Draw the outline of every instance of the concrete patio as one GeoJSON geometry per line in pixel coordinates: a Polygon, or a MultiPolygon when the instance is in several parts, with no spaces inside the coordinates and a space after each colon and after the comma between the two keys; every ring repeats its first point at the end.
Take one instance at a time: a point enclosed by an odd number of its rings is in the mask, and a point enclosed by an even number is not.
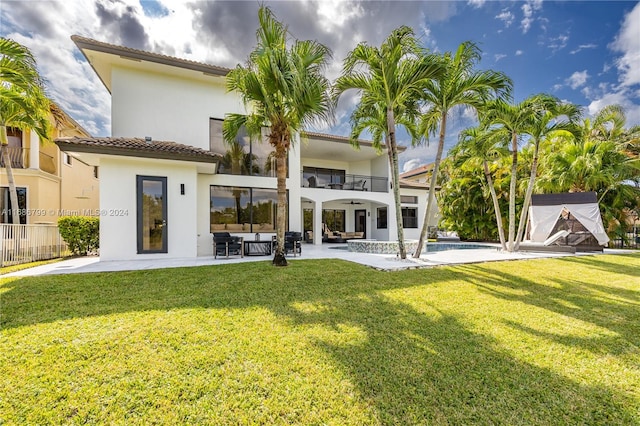
{"type": "MultiPolygon", "coordinates": [[[[495,261],[517,260],[582,255],[592,255],[600,253],[580,253],[574,254],[546,252],[525,252],[511,253],[501,252],[497,245],[487,244],[485,249],[462,249],[423,253],[420,259],[413,259],[409,253],[406,260],[399,259],[394,255],[370,254],[349,252],[344,244],[324,244],[320,246],[305,244],[302,248],[302,255],[294,257],[289,254],[288,260],[292,262],[310,259],[339,259],[360,264],[381,270],[390,271],[417,268],[425,268],[437,266],[495,261]]],[[[270,263],[272,256],[246,256],[242,258],[237,256],[215,259],[210,256],[195,258],[157,259],[122,261],[100,261],[99,257],[85,257],[75,258],[27,269],[4,275],[2,277],[36,276],[41,275],[122,271],[228,264],[261,261],[270,263]]],[[[604,249],[604,254],[619,254],[632,252],[627,250],[604,249]]]]}

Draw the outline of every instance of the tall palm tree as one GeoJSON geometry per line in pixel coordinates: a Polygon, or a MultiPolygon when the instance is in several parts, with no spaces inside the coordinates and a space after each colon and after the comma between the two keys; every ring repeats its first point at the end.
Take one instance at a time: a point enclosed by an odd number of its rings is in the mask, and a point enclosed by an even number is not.
{"type": "Polygon", "coordinates": [[[396,137],[396,125],[403,125],[412,133],[412,124],[419,111],[419,100],[422,95],[422,89],[430,80],[439,76],[443,71],[441,61],[437,56],[429,54],[420,47],[412,29],[404,25],[391,32],[379,48],[361,42],[348,54],[344,62],[342,74],[335,82],[334,89],[336,98],[349,89],[355,89],[361,92],[360,103],[351,118],[352,124],[351,141],[356,146],[358,137],[363,130],[371,131],[373,142],[380,149],[383,135],[389,158],[395,205],[399,252],[401,259],[406,259],[399,188],[398,148],[396,137]]]}
{"type": "Polygon", "coordinates": [[[455,150],[458,156],[465,158],[465,163],[471,163],[479,160],[482,164],[482,169],[493,204],[496,218],[499,239],[502,249],[506,251],[506,244],[502,216],[498,198],[490,169],[490,162],[505,156],[505,152],[495,140],[496,135],[481,127],[477,127],[466,129],[460,133],[459,142],[455,150]]]}
{"type": "Polygon", "coordinates": [[[423,116],[421,126],[426,134],[435,134],[439,129],[439,141],[430,183],[426,209],[417,249],[412,257],[419,258],[425,241],[429,220],[434,209],[435,201],[435,189],[446,136],[447,116],[458,107],[466,107],[476,110],[483,107],[492,97],[504,97],[509,95],[512,87],[512,82],[505,74],[491,70],[479,71],[474,68],[481,58],[481,50],[473,43],[468,41],[460,44],[454,55],[449,52],[444,55],[445,71],[439,78],[427,81],[425,87],[424,92],[429,109],[423,116]]]}
{"type": "Polygon", "coordinates": [[[573,134],[577,132],[576,122],[580,118],[581,110],[578,106],[571,104],[562,102],[558,99],[547,95],[541,95],[539,99],[544,106],[537,111],[535,119],[532,122],[528,133],[530,137],[529,143],[533,149],[533,156],[531,164],[531,170],[519,222],[514,249],[516,252],[524,236],[524,232],[528,214],[528,210],[536,179],[539,156],[540,145],[542,141],[548,138],[552,138],[562,133],[567,134],[573,134]]]}
{"type": "Polygon", "coordinates": [[[507,252],[515,251],[516,224],[516,202],[518,159],[518,146],[520,141],[529,134],[534,123],[541,111],[545,111],[547,107],[546,103],[547,97],[543,95],[534,95],[517,104],[510,104],[501,99],[490,102],[481,116],[481,122],[490,127],[493,134],[502,140],[505,145],[509,147],[512,156],[509,196],[509,212],[508,229],[507,252]]]}
{"type": "Polygon", "coordinates": [[[32,129],[43,140],[50,140],[51,128],[49,121],[49,101],[45,95],[43,82],[37,71],[35,59],[28,48],[10,39],[0,37],[0,157],[4,163],[6,169],[10,195],[10,200],[13,212],[12,219],[14,224],[20,224],[18,198],[8,148],[7,127],[14,127],[23,130],[32,129]]]}
{"type": "Polygon", "coordinates": [[[329,91],[330,83],[323,73],[331,56],[330,49],[315,41],[290,40],[287,28],[276,19],[269,7],[261,6],[258,13],[259,25],[257,32],[257,45],[251,53],[245,66],[239,65],[227,75],[227,90],[237,91],[245,104],[251,111],[247,114],[227,114],[223,126],[223,138],[231,144],[243,125],[251,137],[261,138],[262,128],[269,128],[267,138],[276,155],[278,206],[277,204],[277,245],[272,263],[277,266],[287,266],[284,251],[284,234],[286,226],[286,198],[287,154],[291,146],[295,141],[294,136],[306,125],[331,117],[333,108],[329,91]]]}
{"type": "Polygon", "coordinates": [[[542,173],[537,185],[542,190],[552,192],[568,191],[572,192],[593,191],[597,193],[604,221],[607,225],[608,232],[614,237],[617,230],[623,227],[629,211],[637,210],[640,205],[640,174],[633,164],[633,153],[628,151],[637,141],[637,128],[625,129],[626,116],[622,108],[615,104],[604,108],[592,119],[584,119],[577,134],[558,136],[559,142],[542,146],[548,151],[541,162],[542,173]]]}

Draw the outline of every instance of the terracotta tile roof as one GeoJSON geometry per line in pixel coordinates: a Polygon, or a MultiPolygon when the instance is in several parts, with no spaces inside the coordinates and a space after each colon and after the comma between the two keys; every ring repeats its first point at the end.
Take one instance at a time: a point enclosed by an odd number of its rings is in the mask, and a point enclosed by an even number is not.
{"type": "MultiPolygon", "coordinates": [[[[302,131],[301,134],[303,136],[328,140],[350,143],[351,139],[348,137],[321,133],[305,131],[302,131]]],[[[372,146],[372,141],[370,140],[358,139],[359,144],[363,144],[366,146],[372,146]]],[[[398,151],[403,152],[408,148],[398,145],[398,151]]],[[[386,149],[386,146],[383,142],[383,145],[386,149]]]]}
{"type": "Polygon", "coordinates": [[[141,138],[110,138],[106,137],[88,138],[72,137],[74,138],[59,138],[54,141],[62,151],[79,152],[114,155],[190,161],[212,163],[218,162],[222,157],[218,154],[192,146],[168,141],[158,141],[154,140],[148,141],[141,138]]]}
{"type": "Polygon", "coordinates": [[[121,56],[132,59],[142,60],[189,69],[215,75],[226,76],[230,69],[228,68],[217,66],[195,61],[164,55],[112,44],[103,42],[77,35],[72,35],[71,38],[81,51],[84,49],[97,51],[121,56]]]}
{"type": "Polygon", "coordinates": [[[434,165],[435,164],[431,163],[430,164],[424,165],[408,171],[401,174],[400,175],[401,178],[406,178],[425,173],[429,172],[433,170],[434,165]]]}

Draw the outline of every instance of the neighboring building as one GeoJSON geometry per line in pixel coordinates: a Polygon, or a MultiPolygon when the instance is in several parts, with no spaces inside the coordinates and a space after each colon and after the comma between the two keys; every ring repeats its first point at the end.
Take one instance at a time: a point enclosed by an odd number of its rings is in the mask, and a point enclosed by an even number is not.
{"type": "Polygon", "coordinates": [[[426,165],[421,166],[400,174],[400,179],[411,182],[429,184],[434,166],[434,162],[426,165]]]}
{"type": "MultiPolygon", "coordinates": [[[[24,131],[14,128],[8,128],[9,152],[15,184],[17,189],[21,214],[21,223],[32,224],[56,224],[59,216],[72,214],[81,215],[88,215],[96,212],[99,206],[99,184],[97,167],[87,164],[64,153],[52,141],[42,141],[34,131],[24,131]]],[[[50,120],[53,124],[53,138],[77,136],[86,138],[90,134],[56,105],[52,103],[50,120]]],[[[9,189],[5,165],[0,158],[0,223],[12,223],[9,189]]]]}
{"type": "MultiPolygon", "coordinates": [[[[275,167],[269,144],[240,135],[232,147],[222,143],[221,122],[227,113],[246,113],[238,93],[227,93],[225,82],[228,69],[109,44],[73,35],[74,40],[112,96],[112,138],[69,138],[55,141],[62,150],[90,165],[100,167],[100,209],[106,213],[101,217],[101,259],[108,260],[154,257],[189,257],[213,255],[211,232],[226,231],[252,239],[259,233],[268,238],[275,233],[277,201],[275,167]]],[[[323,229],[339,232],[358,232],[368,239],[389,240],[397,239],[394,202],[387,155],[378,153],[369,141],[360,141],[360,150],[353,149],[347,138],[317,133],[307,132],[299,136],[289,154],[288,199],[288,230],[305,232],[313,244],[322,244],[323,229]]],[[[401,183],[405,237],[411,240],[418,237],[426,203],[426,185],[401,183]]]]}

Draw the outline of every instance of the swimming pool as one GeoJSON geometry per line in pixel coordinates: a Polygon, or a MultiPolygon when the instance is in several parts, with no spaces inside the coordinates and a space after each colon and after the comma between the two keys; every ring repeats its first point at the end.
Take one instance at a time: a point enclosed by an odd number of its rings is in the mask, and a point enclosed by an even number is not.
{"type": "MultiPolygon", "coordinates": [[[[352,252],[380,254],[396,254],[398,251],[397,241],[358,240],[349,240],[346,247],[334,247],[338,249],[348,250],[352,252]]],[[[492,248],[491,246],[469,243],[427,243],[423,252],[427,253],[451,250],[470,249],[483,249],[492,248]]],[[[405,245],[406,253],[413,253],[417,248],[417,240],[406,240],[405,245]]]]}

